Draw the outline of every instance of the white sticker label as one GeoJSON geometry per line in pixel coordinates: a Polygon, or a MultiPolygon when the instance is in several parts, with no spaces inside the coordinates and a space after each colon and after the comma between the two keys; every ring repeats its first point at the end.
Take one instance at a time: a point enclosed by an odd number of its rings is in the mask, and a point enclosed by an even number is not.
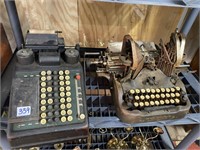
{"type": "Polygon", "coordinates": [[[26,116],[30,115],[31,113],[31,106],[24,106],[22,107],[17,107],[17,117],[26,116]]]}

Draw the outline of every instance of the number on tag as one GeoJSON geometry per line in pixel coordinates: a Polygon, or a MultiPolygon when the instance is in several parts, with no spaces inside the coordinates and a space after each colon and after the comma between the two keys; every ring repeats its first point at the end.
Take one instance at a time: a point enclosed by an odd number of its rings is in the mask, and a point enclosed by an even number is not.
{"type": "Polygon", "coordinates": [[[31,107],[29,106],[25,106],[21,107],[17,107],[17,117],[26,116],[27,116],[31,114],[31,107]]]}

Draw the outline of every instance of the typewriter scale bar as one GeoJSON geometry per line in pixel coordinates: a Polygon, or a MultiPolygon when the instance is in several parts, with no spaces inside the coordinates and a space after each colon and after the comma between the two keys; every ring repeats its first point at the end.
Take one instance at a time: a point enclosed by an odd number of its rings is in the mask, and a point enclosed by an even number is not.
{"type": "MultiPolygon", "coordinates": [[[[68,71],[70,70],[64,70],[52,71],[48,70],[44,71],[32,73],[18,73],[16,76],[20,78],[37,78],[39,81],[39,101],[39,119],[25,122],[21,123],[17,123],[13,124],[13,130],[17,131],[29,129],[48,127],[62,125],[78,123],[84,122],[85,116],[83,112],[82,94],[82,90],[80,82],[81,78],[80,74],[79,74],[78,70],[68,71]],[[70,90],[75,88],[75,91],[70,90]],[[76,107],[71,106],[75,105],[76,107]],[[49,75],[46,73],[50,73],[49,75]]],[[[33,108],[35,107],[31,106],[33,108]]]]}

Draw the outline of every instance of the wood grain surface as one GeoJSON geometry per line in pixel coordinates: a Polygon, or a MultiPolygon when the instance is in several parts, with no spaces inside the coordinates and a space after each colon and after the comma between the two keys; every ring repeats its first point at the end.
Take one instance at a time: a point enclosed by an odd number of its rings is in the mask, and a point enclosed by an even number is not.
{"type": "MultiPolygon", "coordinates": [[[[111,41],[122,41],[124,35],[129,34],[136,40],[140,40],[160,42],[159,41],[160,38],[167,42],[169,38],[170,33],[174,31],[177,25],[183,10],[182,8],[166,7],[139,5],[120,4],[112,3],[107,3],[84,0],[16,0],[16,3],[21,24],[23,33],[25,35],[28,29],[47,29],[60,30],[63,32],[60,36],[64,36],[66,45],[75,45],[78,41],[82,46],[97,47],[107,47],[107,43],[111,41]]],[[[0,2],[1,10],[5,13],[1,13],[1,21],[4,25],[9,41],[11,41],[12,50],[15,45],[7,14],[5,10],[4,1],[2,0],[0,2]]]]}

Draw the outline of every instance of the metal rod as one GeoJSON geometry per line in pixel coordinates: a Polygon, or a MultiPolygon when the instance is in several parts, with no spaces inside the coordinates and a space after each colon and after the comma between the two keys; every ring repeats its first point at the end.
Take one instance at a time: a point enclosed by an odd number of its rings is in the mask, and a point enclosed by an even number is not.
{"type": "Polygon", "coordinates": [[[177,26],[177,27],[179,31],[182,27],[185,19],[188,12],[188,8],[184,8],[184,11],[183,11],[177,26]]]}
{"type": "Polygon", "coordinates": [[[193,8],[187,18],[181,29],[181,33],[182,33],[187,37],[188,34],[193,24],[199,13],[200,8],[199,10],[199,8],[193,8]]]}
{"type": "Polygon", "coordinates": [[[190,132],[181,142],[175,149],[180,149],[178,150],[182,149],[180,150],[186,150],[194,141],[195,143],[195,141],[199,136],[200,138],[200,132],[199,127],[200,129],[200,124],[199,124],[195,126],[190,132]]]}
{"type": "Polygon", "coordinates": [[[135,4],[153,5],[163,6],[178,7],[196,8],[200,8],[199,2],[194,3],[190,2],[184,3],[186,2],[183,2],[187,0],[94,0],[96,1],[105,2],[120,3],[135,4]]]}
{"type": "Polygon", "coordinates": [[[22,44],[24,44],[24,40],[22,32],[20,23],[16,7],[15,1],[13,0],[5,0],[5,2],[4,0],[5,4],[9,18],[13,33],[14,33],[14,35],[16,43],[18,49],[22,48],[22,44]]]}

